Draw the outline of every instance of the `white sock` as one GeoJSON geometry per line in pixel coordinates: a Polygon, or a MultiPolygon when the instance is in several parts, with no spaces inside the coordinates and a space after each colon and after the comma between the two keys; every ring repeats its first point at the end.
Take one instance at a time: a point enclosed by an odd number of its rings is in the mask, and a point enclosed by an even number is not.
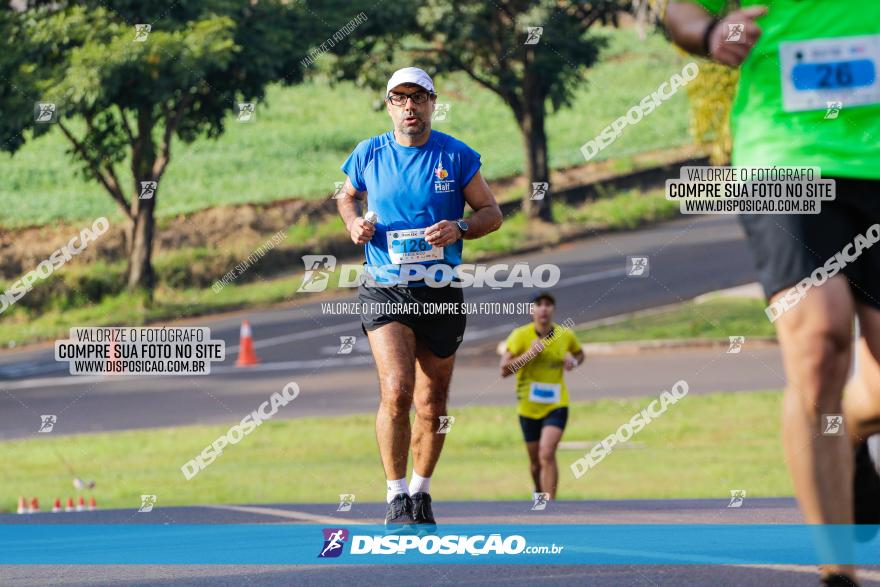
{"type": "Polygon", "coordinates": [[[407,493],[407,489],[406,478],[402,478],[397,480],[387,480],[387,487],[386,502],[390,504],[395,496],[401,493],[407,493]]]}
{"type": "Polygon", "coordinates": [[[429,493],[430,481],[430,477],[423,477],[413,470],[412,479],[409,485],[409,494],[412,495],[419,492],[429,493]]]}

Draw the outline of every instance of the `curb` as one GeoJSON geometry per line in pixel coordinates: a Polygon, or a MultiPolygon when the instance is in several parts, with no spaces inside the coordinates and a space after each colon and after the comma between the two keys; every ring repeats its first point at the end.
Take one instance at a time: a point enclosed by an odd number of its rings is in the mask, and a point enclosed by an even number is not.
{"type": "MultiPolygon", "coordinates": [[[[581,345],[586,355],[605,355],[632,354],[647,351],[690,350],[717,348],[729,348],[730,342],[724,339],[714,339],[695,338],[691,339],[671,339],[636,341],[629,341],[609,343],[586,343],[581,345]]],[[[750,347],[758,346],[763,348],[778,347],[778,342],[775,337],[745,337],[750,347]]]]}

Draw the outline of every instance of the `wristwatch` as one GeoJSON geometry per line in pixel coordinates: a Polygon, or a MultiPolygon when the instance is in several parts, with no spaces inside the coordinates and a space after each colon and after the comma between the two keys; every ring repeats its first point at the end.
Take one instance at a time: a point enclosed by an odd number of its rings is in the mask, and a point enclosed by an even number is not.
{"type": "Polygon", "coordinates": [[[469,224],[462,219],[454,221],[456,225],[461,232],[461,238],[463,238],[467,232],[469,228],[469,224]]]}

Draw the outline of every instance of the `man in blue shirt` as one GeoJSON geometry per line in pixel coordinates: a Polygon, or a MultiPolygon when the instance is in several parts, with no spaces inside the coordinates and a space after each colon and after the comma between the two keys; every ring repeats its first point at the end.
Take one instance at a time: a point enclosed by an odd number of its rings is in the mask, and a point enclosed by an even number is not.
{"type": "Polygon", "coordinates": [[[452,269],[461,262],[462,240],[478,238],[500,228],[503,215],[480,171],[480,155],[461,141],[430,128],[437,96],[430,76],[419,68],[409,67],[396,71],[387,84],[385,100],[394,130],[360,142],[341,168],[348,176],[336,205],[354,243],[365,246],[367,283],[359,287],[359,301],[362,305],[362,327],[367,334],[379,374],[380,398],[376,424],[377,438],[387,481],[387,527],[418,524],[433,530],[435,526],[428,486],[449,428],[446,406],[455,353],[462,340],[466,321],[462,308],[462,289],[448,284],[455,277],[452,269]],[[413,451],[412,481],[407,485],[406,474],[409,448],[413,451]],[[444,304],[445,313],[419,310],[427,304],[444,304]],[[360,203],[367,199],[369,212],[361,216],[360,203]],[[411,428],[409,412],[413,404],[417,414],[411,428]],[[474,211],[463,219],[465,201],[474,211]]]}

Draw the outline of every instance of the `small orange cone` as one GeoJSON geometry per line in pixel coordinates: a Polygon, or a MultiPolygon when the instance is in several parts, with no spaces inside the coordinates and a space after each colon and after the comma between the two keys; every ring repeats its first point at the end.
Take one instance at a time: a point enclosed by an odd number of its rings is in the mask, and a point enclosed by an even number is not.
{"type": "Polygon", "coordinates": [[[39,504],[38,499],[35,497],[31,499],[30,505],[28,509],[28,513],[32,513],[39,512],[39,504]]]}
{"type": "Polygon", "coordinates": [[[260,361],[255,352],[253,345],[252,331],[248,322],[243,320],[240,333],[240,346],[239,355],[235,365],[238,367],[257,365],[260,361]]]}
{"type": "Polygon", "coordinates": [[[17,510],[17,514],[23,514],[28,513],[27,511],[27,507],[25,498],[22,496],[20,496],[18,502],[17,510]]]}
{"type": "Polygon", "coordinates": [[[96,502],[94,496],[90,496],[88,510],[90,511],[94,511],[97,509],[96,502]]]}
{"type": "Polygon", "coordinates": [[[56,498],[55,500],[51,511],[54,513],[60,512],[62,511],[60,498],[56,498]]]}
{"type": "Polygon", "coordinates": [[[84,497],[79,495],[78,502],[76,507],[76,511],[84,511],[85,509],[85,504],[84,497]]]}
{"type": "Polygon", "coordinates": [[[73,499],[70,497],[68,497],[66,506],[65,508],[65,512],[68,512],[75,511],[73,499]]]}

